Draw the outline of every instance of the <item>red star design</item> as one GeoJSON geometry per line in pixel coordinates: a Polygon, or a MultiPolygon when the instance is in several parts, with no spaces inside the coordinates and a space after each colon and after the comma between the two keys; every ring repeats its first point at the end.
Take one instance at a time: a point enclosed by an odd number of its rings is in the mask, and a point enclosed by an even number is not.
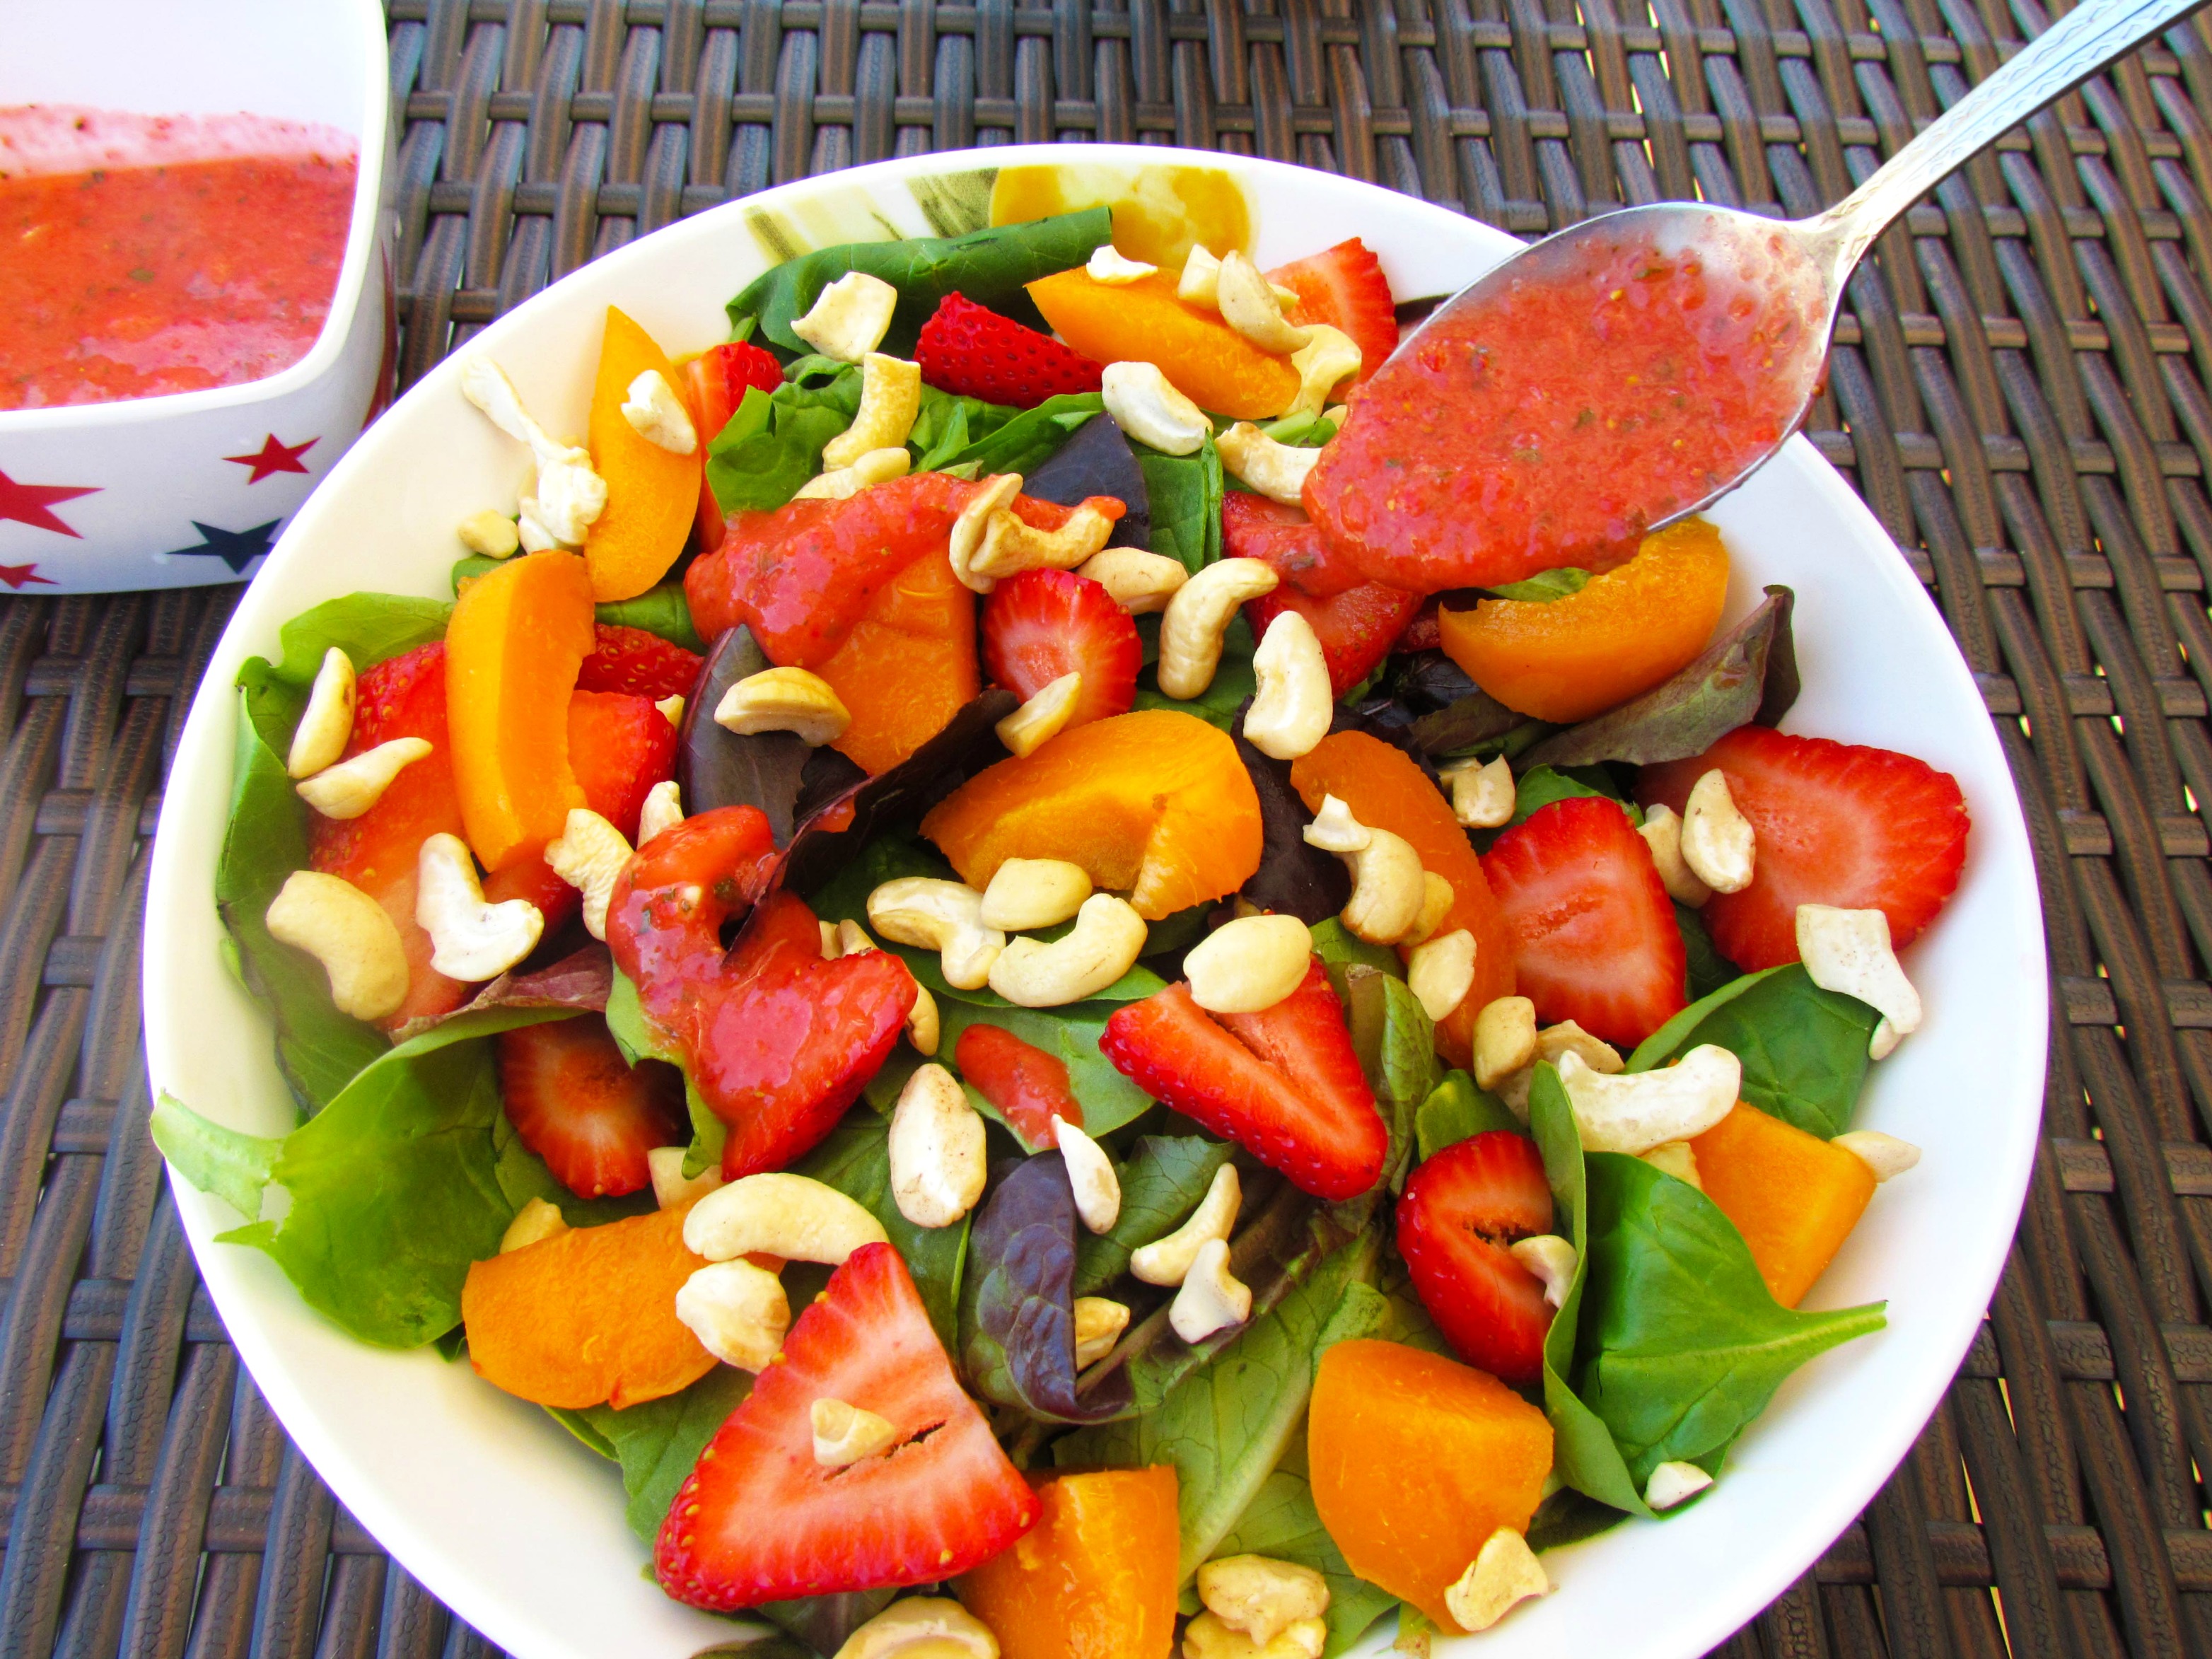
{"type": "Polygon", "coordinates": [[[99,492],[96,487],[45,486],[17,483],[0,471],[0,522],[15,521],[36,528],[80,538],[79,533],[47,509],[49,506],[99,492]]]}
{"type": "Polygon", "coordinates": [[[248,484],[257,483],[267,477],[280,472],[306,474],[308,470],[298,458],[320,441],[319,436],[295,446],[285,446],[272,434],[267,435],[262,449],[253,453],[224,457],[227,461],[252,468],[248,484]]]}
{"type": "Polygon", "coordinates": [[[4,582],[10,590],[20,590],[27,583],[48,585],[58,585],[51,579],[36,574],[37,565],[33,563],[20,565],[0,565],[0,582],[4,582]]]}

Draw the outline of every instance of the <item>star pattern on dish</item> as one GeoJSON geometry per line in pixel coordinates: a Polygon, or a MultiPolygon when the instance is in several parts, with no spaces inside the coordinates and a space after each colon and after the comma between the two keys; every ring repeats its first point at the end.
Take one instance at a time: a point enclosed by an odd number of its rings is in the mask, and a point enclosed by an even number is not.
{"type": "Polygon", "coordinates": [[[82,535],[50,510],[51,506],[98,492],[98,487],[73,487],[19,483],[0,471],[0,522],[12,521],[79,539],[82,535]]]}
{"type": "Polygon", "coordinates": [[[19,591],[27,584],[58,585],[53,580],[36,574],[36,562],[20,565],[0,564],[0,582],[4,582],[10,590],[19,591]]]}
{"type": "Polygon", "coordinates": [[[164,557],[208,556],[222,558],[234,573],[242,574],[249,563],[267,553],[282,519],[243,530],[230,531],[193,520],[192,527],[202,536],[202,544],[170,550],[164,557]]]}
{"type": "Polygon", "coordinates": [[[269,434],[258,452],[224,457],[225,461],[250,467],[252,474],[246,481],[250,486],[276,473],[307,474],[309,470],[299,458],[320,441],[318,435],[296,445],[282,444],[274,434],[269,434]]]}

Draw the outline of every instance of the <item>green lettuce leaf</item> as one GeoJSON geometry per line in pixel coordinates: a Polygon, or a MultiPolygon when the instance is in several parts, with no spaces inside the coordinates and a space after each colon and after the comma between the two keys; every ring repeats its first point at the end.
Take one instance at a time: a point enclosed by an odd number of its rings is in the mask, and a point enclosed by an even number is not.
{"type": "Polygon", "coordinates": [[[1194,1212],[1233,1149],[1226,1144],[1196,1136],[1146,1136],[1138,1139],[1128,1160],[1118,1167],[1122,1204],[1115,1226],[1101,1236],[1085,1232],[1079,1240],[1073,1291],[1078,1297],[1095,1294],[1123,1275],[1136,1249],[1175,1231],[1194,1212]]]}
{"type": "Polygon", "coordinates": [[[939,1336],[950,1348],[957,1335],[959,1298],[969,1237],[969,1218],[945,1228],[927,1229],[915,1226],[900,1212],[891,1194],[888,1150],[888,1123],[872,1112],[856,1110],[849,1113],[823,1141],[792,1166],[793,1170],[836,1188],[874,1213],[901,1255],[939,1336]]]}
{"type": "Polygon", "coordinates": [[[1712,1042],[1736,1054],[1742,1066],[1741,1100],[1825,1139],[1847,1130],[1869,1067],[1869,1042],[1881,1015],[1855,998],[1814,986],[1802,963],[1790,963],[1731,980],[1672,1018],[1633,1052],[1625,1069],[1639,1073],[1667,1063],[1694,1047],[1712,1042]]]}
{"type": "Polygon", "coordinates": [[[678,1489],[695,1467],[701,1452],[752,1389],[752,1375],[733,1367],[719,1364],[679,1393],[619,1410],[603,1405],[566,1414],[578,1419],[620,1464],[628,1501],[624,1517],[635,1534],[649,1545],[653,1544],[678,1489]]]}
{"type": "Polygon", "coordinates": [[[1323,1659],[1346,1651],[1397,1602],[1392,1595],[1353,1574],[1320,1519],[1312,1498],[1304,1437],[1294,1435],[1280,1463],[1267,1477],[1214,1552],[1217,1558],[1249,1553],[1304,1565],[1323,1573],[1331,1590],[1323,1659]]]}
{"type": "Polygon", "coordinates": [[[708,444],[705,471],[707,479],[724,512],[773,510],[785,506],[822,468],[822,450],[849,426],[859,404],[860,373],[850,368],[822,386],[805,386],[788,381],[771,394],[751,386],[721,431],[708,444]]]}
{"type": "Polygon", "coordinates": [[[1498,1096],[1481,1089],[1467,1072],[1454,1069],[1447,1073],[1420,1104],[1415,1119],[1419,1159],[1424,1161],[1446,1147],[1480,1133],[1502,1129],[1525,1133],[1525,1127],[1498,1096]]]}
{"type": "Polygon", "coordinates": [[[1522,580],[1492,587],[1486,591],[1496,599],[1520,602],[1548,603],[1581,592],[1591,579],[1591,573],[1577,568],[1564,567],[1544,571],[1522,580]]]}
{"type": "Polygon", "coordinates": [[[1058,394],[1026,410],[1000,410],[999,405],[979,405],[1002,415],[963,445],[951,451],[939,465],[940,470],[969,469],[971,477],[1005,473],[1031,474],[1104,406],[1100,393],[1058,394]]]}
{"type": "Polygon", "coordinates": [[[692,619],[682,582],[666,581],[629,599],[601,604],[595,607],[595,619],[601,623],[639,629],[655,635],[692,652],[705,654],[709,645],[700,637],[692,619]]]}
{"type": "Polygon", "coordinates": [[[1178,560],[1193,574],[1221,557],[1221,510],[1225,478],[1212,437],[1207,436],[1198,451],[1188,456],[1170,456],[1132,440],[1131,446],[1143,472],[1151,504],[1151,550],[1178,560]]]}

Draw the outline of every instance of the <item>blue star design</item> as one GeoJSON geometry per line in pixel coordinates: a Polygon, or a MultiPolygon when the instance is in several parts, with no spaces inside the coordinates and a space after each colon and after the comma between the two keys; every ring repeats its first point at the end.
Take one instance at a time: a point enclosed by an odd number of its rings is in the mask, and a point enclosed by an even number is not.
{"type": "Polygon", "coordinates": [[[234,574],[242,574],[252,561],[267,554],[275,533],[283,521],[279,519],[242,531],[228,531],[195,520],[191,522],[204,539],[201,545],[174,550],[165,556],[204,556],[222,558],[234,574]]]}

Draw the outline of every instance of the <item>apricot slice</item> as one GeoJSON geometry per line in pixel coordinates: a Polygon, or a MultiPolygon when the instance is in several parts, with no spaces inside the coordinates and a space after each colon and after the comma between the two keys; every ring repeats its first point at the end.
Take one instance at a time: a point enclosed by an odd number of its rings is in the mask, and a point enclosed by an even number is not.
{"type": "Polygon", "coordinates": [[[568,709],[581,665],[594,647],[592,592],[584,559],[573,553],[550,550],[514,559],[465,586],[455,605],[447,635],[447,725],[455,787],[468,842],[487,869],[495,872],[537,854],[563,830],[568,810],[586,804],[568,759],[568,709]]]}
{"type": "Polygon", "coordinates": [[[718,1363],[674,1314],[675,1293],[705,1261],[684,1247],[684,1206],[599,1226],[577,1229],[471,1265],[463,1288],[462,1310],[471,1364],[480,1376],[507,1392],[542,1405],[574,1409],[606,1402],[618,1408],[678,1392],[718,1363]]]}
{"type": "Polygon", "coordinates": [[[957,1582],[958,1599],[997,1636],[1002,1659],[1168,1659],[1174,1647],[1180,1545],[1177,1476],[1172,1466],[1030,1476],[1042,1505],[1037,1522],[1007,1550],[957,1582]]]}
{"type": "Polygon", "coordinates": [[[1264,352],[1214,314],[1177,300],[1173,282],[1159,274],[1130,284],[1109,285],[1095,281],[1081,268],[1029,283],[1027,292],[1043,316],[1073,349],[1103,363],[1127,361],[1152,362],[1182,392],[1206,410],[1238,418],[1271,418],[1282,413],[1297,392],[1299,378],[1287,359],[1264,352]]]}
{"type": "Polygon", "coordinates": [[[584,553],[594,597],[599,602],[619,601],[641,594],[661,580],[683,550],[698,511],[707,434],[700,433],[691,453],[679,455],[653,443],[637,432],[620,411],[635,379],[649,371],[658,371],[675,391],[677,376],[669,359],[647,333],[621,310],[609,307],[588,422],[589,447],[594,468],[608,484],[606,505],[588,531],[584,553]]]}
{"type": "Polygon", "coordinates": [[[1705,1194],[1736,1225],[1776,1302],[1793,1308],[1810,1289],[1848,1237],[1870,1200],[1877,1183],[1869,1167],[1854,1153],[1741,1103],[1717,1125],[1691,1142],[1705,1194]]]}
{"type": "Polygon", "coordinates": [[[1335,1343],[1322,1357],[1310,1402],[1308,1444],[1313,1499],[1322,1523],[1354,1573],[1418,1607],[1447,1632],[1460,1633],[1443,1598],[1496,1528],[1526,1532],[1553,1462],[1553,1431],[1542,1411],[1492,1376],[1451,1359],[1385,1340],[1363,1339],[1335,1343]]]}
{"type": "Polygon", "coordinates": [[[1510,709],[1563,724],[1583,720],[1649,690],[1686,665],[1705,648],[1722,614],[1729,579],[1729,557],[1717,531],[1703,519],[1690,519],[1644,538],[1635,556],[1613,570],[1594,576],[1580,592],[1547,603],[1484,599],[1471,611],[1439,611],[1443,650],[1484,690],[1510,709]]]}
{"type": "Polygon", "coordinates": [[[1229,736],[1200,719],[1174,710],[1142,710],[1086,724],[1060,733],[1024,758],[1002,761],[971,780],[930,811],[921,825],[971,886],[984,888],[1006,858],[1060,859],[1083,866],[1098,889],[1128,892],[1130,904],[1148,921],[1234,893],[1258,868],[1263,842],[1257,794],[1229,736]]]}
{"type": "Polygon", "coordinates": [[[1394,832],[1415,848],[1425,869],[1452,883],[1455,902],[1437,933],[1467,928],[1477,942],[1474,985],[1461,1004],[1437,1025],[1437,1049],[1462,1069],[1469,1063],[1474,1015],[1492,1000],[1515,994],[1514,944],[1476,854],[1442,792],[1408,756],[1393,745],[1364,732],[1347,732],[1331,734],[1291,766],[1291,783],[1310,811],[1318,811],[1326,795],[1341,799],[1362,824],[1394,832]]]}
{"type": "Polygon", "coordinates": [[[852,724],[833,746],[873,775],[898,764],[935,734],[980,690],[973,593],[953,575],[948,553],[940,550],[914,560],[883,586],[836,652],[814,669],[836,690],[852,716],[852,724]]]}

